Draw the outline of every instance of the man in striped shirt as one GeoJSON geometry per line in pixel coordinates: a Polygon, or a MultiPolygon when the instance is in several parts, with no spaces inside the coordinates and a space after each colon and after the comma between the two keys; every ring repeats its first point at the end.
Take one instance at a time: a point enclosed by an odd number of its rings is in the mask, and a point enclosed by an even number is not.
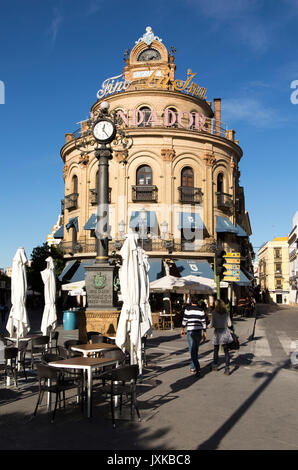
{"type": "Polygon", "coordinates": [[[200,365],[198,359],[198,355],[199,345],[202,338],[202,331],[203,333],[203,340],[206,340],[207,317],[205,309],[206,309],[205,305],[203,301],[201,301],[199,306],[195,297],[193,295],[191,298],[191,305],[185,308],[184,314],[182,322],[181,335],[183,338],[184,334],[184,328],[187,327],[187,335],[188,345],[191,357],[190,372],[198,377],[199,377],[200,373],[200,365]]]}

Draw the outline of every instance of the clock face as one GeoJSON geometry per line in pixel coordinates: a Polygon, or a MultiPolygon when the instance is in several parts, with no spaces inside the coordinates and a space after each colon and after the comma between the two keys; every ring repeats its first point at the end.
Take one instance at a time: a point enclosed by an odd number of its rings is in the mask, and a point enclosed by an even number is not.
{"type": "Polygon", "coordinates": [[[96,123],[93,129],[93,133],[95,138],[99,141],[106,142],[112,140],[113,140],[115,132],[115,128],[112,122],[107,120],[101,120],[96,123]]]}
{"type": "Polygon", "coordinates": [[[137,61],[145,61],[161,60],[161,56],[159,52],[155,49],[151,48],[147,48],[149,49],[146,49],[140,53],[137,59],[137,61]]]}

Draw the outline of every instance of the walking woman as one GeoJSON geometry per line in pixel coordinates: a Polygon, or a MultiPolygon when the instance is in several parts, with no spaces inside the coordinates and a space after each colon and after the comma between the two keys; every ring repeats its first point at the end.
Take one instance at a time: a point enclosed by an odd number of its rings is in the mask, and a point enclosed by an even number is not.
{"type": "Polygon", "coordinates": [[[219,346],[222,345],[224,350],[225,358],[225,374],[228,375],[230,374],[230,358],[228,348],[228,344],[232,342],[233,340],[230,329],[228,328],[233,328],[230,316],[226,309],[225,303],[221,300],[215,300],[215,307],[212,313],[212,317],[210,327],[214,327],[214,332],[212,342],[214,346],[214,359],[213,363],[212,370],[217,371],[218,369],[218,360],[219,346]]]}

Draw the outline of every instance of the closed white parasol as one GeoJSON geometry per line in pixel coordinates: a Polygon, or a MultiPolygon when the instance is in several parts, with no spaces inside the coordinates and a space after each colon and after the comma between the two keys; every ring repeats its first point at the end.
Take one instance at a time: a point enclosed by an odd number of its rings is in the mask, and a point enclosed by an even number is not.
{"type": "Polygon", "coordinates": [[[138,235],[134,233],[130,233],[126,235],[126,239],[120,251],[122,258],[122,264],[119,270],[119,275],[120,285],[123,302],[116,334],[116,345],[124,351],[130,352],[131,360],[131,364],[138,364],[140,372],[142,372],[141,336],[140,294],[141,292],[140,284],[139,265],[137,246],[138,235]]]}
{"type": "Polygon", "coordinates": [[[19,247],[13,259],[11,283],[11,301],[12,305],[8,320],[6,327],[9,333],[10,337],[15,337],[19,338],[26,335],[30,331],[30,326],[25,303],[26,303],[27,284],[26,265],[27,261],[28,261],[23,247],[19,247]]]}
{"type": "Polygon", "coordinates": [[[56,285],[55,268],[54,261],[52,257],[48,257],[46,260],[47,264],[47,268],[41,272],[41,276],[44,284],[44,295],[45,303],[41,326],[41,330],[44,335],[51,335],[55,329],[57,325],[56,299],[56,285]]]}

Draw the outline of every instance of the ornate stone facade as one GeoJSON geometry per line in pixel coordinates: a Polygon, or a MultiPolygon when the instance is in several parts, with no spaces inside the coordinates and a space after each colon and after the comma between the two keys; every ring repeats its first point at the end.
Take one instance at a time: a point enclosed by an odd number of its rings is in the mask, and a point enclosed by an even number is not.
{"type": "MultiPolygon", "coordinates": [[[[121,126],[133,141],[127,152],[115,149],[109,168],[110,205],[109,220],[111,239],[111,251],[115,249],[114,242],[124,237],[119,227],[124,225],[124,233],[136,229],[131,224],[132,215],[144,209],[154,215],[155,227],[147,227],[151,242],[146,245],[150,258],[168,256],[176,258],[213,260],[214,252],[202,248],[210,245],[210,240],[221,241],[227,249],[235,250],[239,248],[237,237],[229,234],[225,237],[216,230],[218,216],[225,217],[235,226],[239,223],[251,235],[248,213],[245,209],[243,192],[239,188],[239,163],[242,157],[242,151],[235,139],[235,132],[222,125],[220,99],[215,99],[213,103],[197,94],[203,87],[196,80],[196,74],[190,70],[177,73],[173,53],[168,51],[163,42],[153,35],[150,46],[140,38],[126,59],[122,78],[109,79],[105,95],[92,106],[90,114],[95,116],[103,99],[109,102],[111,112],[116,112],[122,120],[121,126]],[[181,216],[185,213],[200,217],[204,224],[203,239],[199,243],[185,244],[181,216]],[[175,251],[170,254],[163,240],[173,240],[175,251]],[[166,233],[162,232],[162,224],[168,228],[166,233]],[[236,204],[239,198],[241,192],[241,204],[236,204]],[[121,92],[111,92],[118,87],[121,92]]],[[[98,160],[91,154],[87,165],[80,165],[80,153],[71,134],[67,134],[65,145],[61,148],[61,157],[64,163],[65,199],[77,192],[76,204],[65,210],[64,217],[65,226],[71,218],[78,218],[76,241],[82,249],[75,251],[75,244],[66,256],[69,260],[95,257],[95,245],[94,230],[85,227],[95,211],[94,195],[97,185],[98,160]]],[[[72,230],[65,230],[62,245],[72,244],[73,237],[72,230]]],[[[86,123],[82,123],[82,130],[86,128],[86,123]]]]}

